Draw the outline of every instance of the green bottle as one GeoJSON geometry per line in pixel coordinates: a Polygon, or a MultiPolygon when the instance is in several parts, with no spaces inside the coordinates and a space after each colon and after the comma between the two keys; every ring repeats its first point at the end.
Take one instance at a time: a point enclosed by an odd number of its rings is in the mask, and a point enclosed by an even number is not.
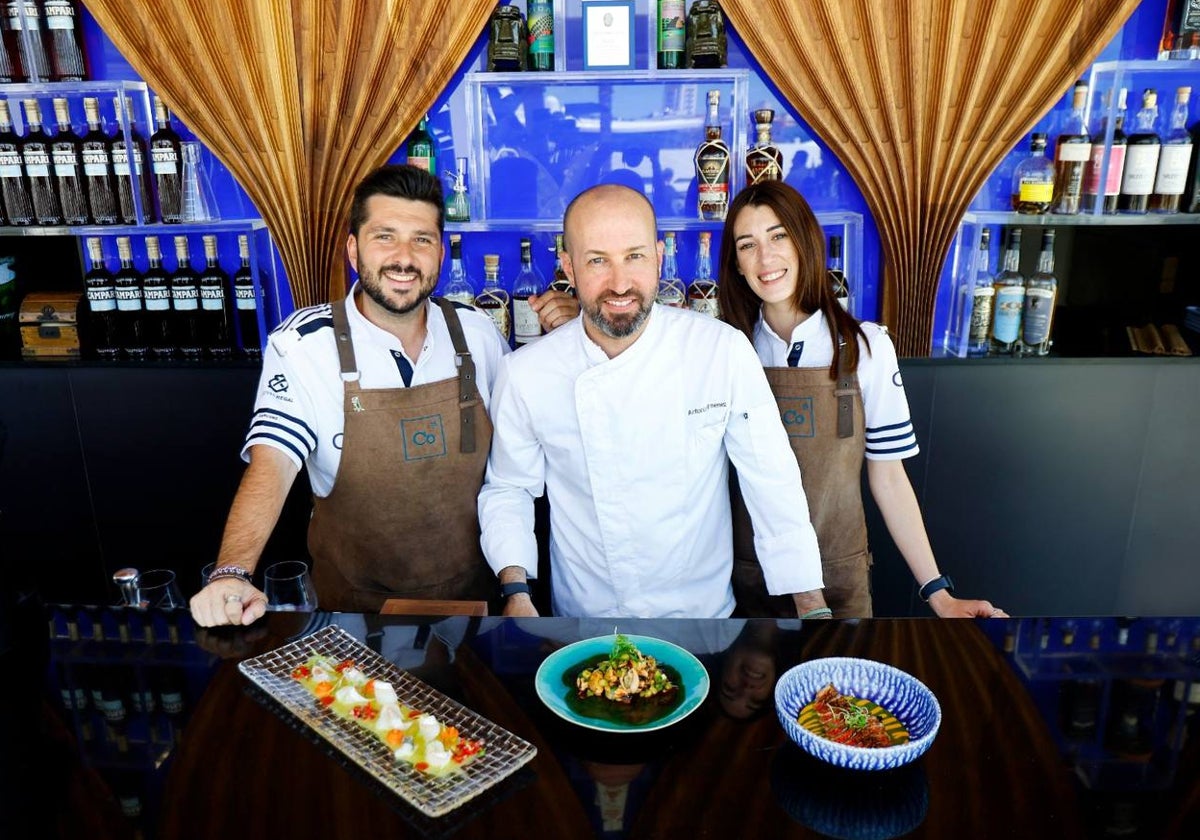
{"type": "Polygon", "coordinates": [[[532,71],[553,71],[555,62],[553,3],[548,0],[527,0],[528,69],[532,71]]]}
{"type": "Polygon", "coordinates": [[[436,175],[436,150],[433,139],[428,129],[428,116],[426,113],[421,119],[417,127],[410,136],[406,144],[407,164],[424,169],[432,174],[436,175]]]}

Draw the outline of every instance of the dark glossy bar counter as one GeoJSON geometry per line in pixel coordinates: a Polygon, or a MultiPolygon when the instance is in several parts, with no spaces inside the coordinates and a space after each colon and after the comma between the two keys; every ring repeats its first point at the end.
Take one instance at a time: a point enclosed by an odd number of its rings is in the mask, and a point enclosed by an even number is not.
{"type": "Polygon", "coordinates": [[[831,837],[1196,838],[1200,829],[1200,619],[1022,619],[969,622],[907,619],[831,622],[449,618],[427,619],[330,614],[272,614],[251,628],[213,632],[195,629],[187,614],[53,607],[37,639],[11,647],[2,659],[8,681],[5,804],[2,837],[125,838],[671,837],[831,837]],[[377,782],[243,676],[236,664],[333,623],[405,670],[538,748],[533,761],[442,818],[427,818],[377,782]],[[844,771],[813,759],[790,742],[775,715],[772,691],[777,677],[797,662],[830,655],[872,658],[902,668],[929,686],[940,702],[943,718],[933,746],[913,764],[887,772],[844,771]],[[596,732],[554,716],[535,694],[534,673],[550,652],[572,641],[611,633],[619,631],[667,640],[694,653],[710,676],[711,689],[700,709],[664,729],[637,734],[596,732]]]}

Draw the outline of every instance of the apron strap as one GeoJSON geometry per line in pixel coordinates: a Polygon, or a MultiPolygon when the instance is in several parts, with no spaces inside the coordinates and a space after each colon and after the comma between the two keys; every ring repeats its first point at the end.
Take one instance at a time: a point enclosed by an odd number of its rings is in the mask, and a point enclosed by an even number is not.
{"type": "Polygon", "coordinates": [[[458,371],[460,402],[460,453],[474,453],[476,449],[476,425],[474,421],[474,409],[478,401],[476,383],[476,369],[463,332],[461,324],[453,304],[443,298],[439,297],[434,299],[443,312],[456,356],[458,371]]]}
{"type": "Polygon", "coordinates": [[[348,383],[353,380],[357,380],[358,371],[356,361],[346,309],[346,299],[342,298],[331,303],[332,314],[341,371],[343,380],[348,383]]]}
{"type": "Polygon", "coordinates": [[[838,428],[838,439],[849,438],[854,435],[854,424],[853,399],[857,391],[855,374],[848,370],[847,355],[844,344],[840,347],[837,382],[834,393],[837,398],[838,428]]]}

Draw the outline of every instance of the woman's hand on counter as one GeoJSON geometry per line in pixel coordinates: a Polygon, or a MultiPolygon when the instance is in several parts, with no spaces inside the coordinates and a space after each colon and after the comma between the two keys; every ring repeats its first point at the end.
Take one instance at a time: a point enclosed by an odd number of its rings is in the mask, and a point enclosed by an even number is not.
{"type": "Polygon", "coordinates": [[[228,625],[249,625],[263,616],[266,612],[267,600],[265,595],[251,584],[234,578],[224,578],[211,582],[190,599],[190,607],[193,620],[202,627],[210,627],[228,625]]]}

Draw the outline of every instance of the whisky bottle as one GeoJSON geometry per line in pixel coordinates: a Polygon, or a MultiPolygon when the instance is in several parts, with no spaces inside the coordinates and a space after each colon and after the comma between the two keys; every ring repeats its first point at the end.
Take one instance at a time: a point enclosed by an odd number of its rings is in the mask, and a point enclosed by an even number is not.
{"type": "Polygon", "coordinates": [[[20,81],[35,82],[50,80],[49,62],[45,51],[38,6],[33,0],[10,0],[7,4],[8,24],[16,49],[9,53],[18,58],[20,65],[20,81]],[[22,21],[22,10],[25,16],[22,21]]]}
{"type": "Polygon", "coordinates": [[[782,153],[771,141],[771,129],[774,113],[773,109],[758,109],[753,112],[757,138],[754,145],[746,152],[746,179],[747,185],[758,183],[762,181],[782,179],[782,153]]]}
{"type": "Polygon", "coordinates": [[[555,234],[555,245],[554,250],[555,262],[553,276],[549,286],[549,290],[563,292],[575,296],[575,290],[563,267],[562,255],[565,251],[564,234],[560,232],[555,234]]]}
{"type": "Polygon", "coordinates": [[[1087,84],[1081,80],[1073,88],[1071,109],[1065,124],[1056,141],[1054,160],[1054,188],[1053,213],[1063,215],[1074,215],[1079,213],[1082,205],[1084,173],[1091,155],[1091,137],[1087,126],[1085,109],[1088,92],[1087,84]]]}
{"type": "Polygon", "coordinates": [[[1029,156],[1020,162],[1014,171],[1012,182],[1012,210],[1024,214],[1044,214],[1050,208],[1054,193],[1054,165],[1045,157],[1046,135],[1039,132],[1032,135],[1029,156]]]}
{"type": "Polygon", "coordinates": [[[202,357],[202,347],[199,308],[199,276],[191,266],[188,239],[186,235],[179,235],[174,237],[177,266],[171,277],[171,296],[173,316],[172,330],[175,342],[184,358],[193,360],[202,357]]]}
{"type": "Polygon", "coordinates": [[[23,100],[26,122],[28,130],[21,144],[22,158],[29,184],[31,199],[37,223],[41,225],[61,225],[63,221],[61,204],[51,168],[50,137],[43,131],[40,106],[37,100],[31,98],[23,100]]]}
{"type": "Polygon", "coordinates": [[[116,195],[114,174],[109,149],[110,139],[104,130],[98,100],[88,96],[83,101],[88,130],[81,142],[81,154],[88,206],[92,220],[96,225],[117,224],[122,220],[116,195]]]}
{"type": "Polygon", "coordinates": [[[91,265],[84,278],[85,292],[88,308],[86,331],[91,349],[100,359],[115,360],[119,353],[119,333],[114,281],[114,277],[105,264],[101,238],[90,236],[87,240],[87,249],[91,265]]]}
{"type": "Polygon", "coordinates": [[[80,163],[81,153],[81,138],[73,131],[67,98],[57,97],[52,100],[57,122],[57,133],[52,139],[51,154],[55,179],[65,225],[87,225],[90,219],[80,163]]]}
{"type": "Polygon", "coordinates": [[[117,133],[110,139],[110,154],[122,220],[123,224],[138,224],[135,203],[135,189],[137,193],[136,200],[140,205],[143,223],[152,223],[157,219],[144,162],[147,158],[145,140],[138,130],[131,101],[125,96],[122,108],[122,98],[114,98],[114,108],[118,125],[117,133]],[[129,141],[126,145],[125,128],[126,113],[128,115],[129,141]],[[132,166],[130,160],[132,154],[132,166]]]}
{"type": "Polygon", "coordinates": [[[171,281],[162,264],[162,257],[158,236],[146,236],[145,240],[148,262],[148,266],[142,277],[142,282],[147,340],[151,351],[157,358],[171,358],[175,351],[175,342],[173,336],[172,296],[171,281]]]}
{"type": "Polygon", "coordinates": [[[487,51],[486,71],[503,72],[523,71],[527,69],[528,55],[528,35],[525,17],[515,5],[500,4],[496,6],[489,20],[489,39],[487,51]]]}
{"type": "MultiPolygon", "coordinates": [[[[1094,208],[1097,196],[1103,194],[1102,212],[1106,214],[1117,213],[1118,200],[1125,162],[1127,138],[1124,129],[1127,89],[1119,88],[1118,103],[1114,119],[1113,133],[1109,154],[1108,167],[1102,182],[1101,175],[1107,130],[1107,116],[1102,122],[1099,129],[1092,137],[1091,156],[1084,180],[1084,209],[1089,212],[1094,208]]],[[[1107,112],[1112,91],[1106,91],[1104,110],[1107,112]]]]}
{"type": "Polygon", "coordinates": [[[236,308],[236,317],[241,349],[244,356],[252,360],[261,359],[262,345],[258,316],[258,295],[250,262],[248,234],[238,234],[238,244],[240,264],[233,277],[233,289],[236,308]]]}
{"type": "Polygon", "coordinates": [[[532,244],[530,238],[520,238],[521,266],[514,281],[512,294],[514,339],[517,346],[534,341],[543,334],[537,313],[532,310],[528,297],[542,294],[546,287],[544,279],[532,261],[532,244]]]}
{"type": "Polygon", "coordinates": [[[663,266],[656,296],[656,302],[663,305],[679,308],[688,308],[688,296],[678,272],[678,264],[675,231],[666,231],[663,235],[664,247],[663,266]]]}
{"type": "Polygon", "coordinates": [[[1054,271],[1054,253],[1055,231],[1052,227],[1042,232],[1042,247],[1036,272],[1029,278],[1026,284],[1022,316],[1022,337],[1019,349],[1021,355],[1045,356],[1049,353],[1050,338],[1058,284],[1054,271]]]}
{"type": "Polygon", "coordinates": [[[850,293],[848,281],[844,272],[843,267],[842,238],[837,235],[829,236],[828,258],[828,264],[827,268],[833,294],[843,309],[849,312],[849,303],[850,293]]]}
{"type": "Polygon", "coordinates": [[[686,25],[685,0],[658,0],[657,7],[658,28],[657,33],[657,69],[680,69],[684,66],[686,42],[686,25]]]}
{"type": "Polygon", "coordinates": [[[1187,184],[1187,177],[1192,151],[1192,138],[1187,128],[1188,113],[1191,90],[1190,85],[1177,88],[1169,129],[1162,138],[1154,190],[1150,204],[1150,211],[1160,213],[1178,213],[1187,184]]]}
{"type": "Polygon", "coordinates": [[[13,130],[8,100],[0,98],[0,195],[3,199],[4,213],[7,224],[19,226],[30,225],[36,220],[29,189],[22,162],[21,139],[13,130]]]}
{"type": "Polygon", "coordinates": [[[231,357],[233,348],[233,321],[230,302],[230,277],[220,266],[219,261],[216,236],[209,234],[202,237],[206,261],[206,265],[199,278],[201,344],[209,356],[222,359],[231,357]]]}
{"type": "Polygon", "coordinates": [[[726,66],[727,52],[727,40],[723,14],[716,0],[694,0],[689,10],[686,23],[685,56],[685,66],[690,69],[720,68],[726,66]]]}
{"type": "Polygon", "coordinates": [[[485,254],[484,259],[484,279],[483,286],[473,303],[475,307],[491,317],[504,341],[509,342],[511,338],[510,307],[510,296],[499,284],[499,254],[485,254]]]}
{"type": "Polygon", "coordinates": [[[181,141],[179,135],[171,126],[169,109],[159,96],[155,96],[154,101],[156,128],[150,139],[151,167],[159,204],[159,215],[163,223],[179,223],[183,222],[181,141]]]}
{"type": "Polygon", "coordinates": [[[462,255],[461,234],[450,234],[451,258],[447,284],[442,297],[450,301],[470,306],[475,306],[475,295],[474,286],[467,273],[462,255]]]}
{"type": "Polygon", "coordinates": [[[1137,113],[1133,132],[1129,133],[1121,190],[1118,200],[1118,210],[1123,213],[1142,214],[1147,213],[1155,180],[1161,143],[1156,127],[1158,113],[1157,104],[1157,92],[1147,87],[1143,92],[1141,109],[1137,113]]]}
{"type": "Polygon", "coordinates": [[[44,0],[44,10],[49,46],[49,59],[50,79],[55,82],[72,81],[84,81],[87,77],[82,51],[80,47],[80,33],[74,7],[71,0],[44,0]]]}
{"type": "Polygon", "coordinates": [[[692,310],[708,314],[716,318],[721,317],[717,292],[717,285],[712,275],[711,244],[711,232],[703,231],[698,234],[699,241],[695,276],[688,288],[688,305],[692,310]]]}
{"type": "Polygon", "coordinates": [[[994,355],[1012,355],[1020,338],[1021,317],[1024,305],[1025,289],[1025,280],[1019,269],[1022,232],[1020,227],[1011,227],[1009,231],[1008,244],[1004,254],[1001,270],[993,281],[994,289],[992,330],[990,340],[990,353],[994,355]]]}
{"type": "Polygon", "coordinates": [[[406,143],[406,164],[417,167],[436,175],[436,148],[432,137],[428,129],[428,114],[424,114],[421,118],[416,128],[410,135],[406,143]]]}
{"type": "Polygon", "coordinates": [[[528,69],[534,71],[553,71],[555,63],[553,3],[548,0],[527,0],[528,60],[528,69]]]}
{"type": "Polygon", "coordinates": [[[990,267],[990,228],[984,227],[981,232],[979,248],[976,252],[971,278],[964,284],[962,292],[963,296],[962,317],[960,332],[966,345],[966,355],[973,358],[986,356],[989,350],[995,292],[990,267]]]}
{"type": "Polygon", "coordinates": [[[467,182],[468,162],[466,157],[456,157],[457,169],[451,173],[452,179],[451,192],[446,196],[445,209],[445,220],[449,222],[464,222],[470,220],[470,205],[467,182]]]}
{"type": "Polygon", "coordinates": [[[120,266],[114,277],[114,287],[117,309],[119,344],[132,360],[144,360],[148,352],[148,332],[145,317],[143,282],[142,276],[134,266],[130,238],[126,236],[116,237],[120,266]]]}
{"type": "Polygon", "coordinates": [[[698,187],[697,195],[698,215],[701,220],[716,221],[724,220],[729,202],[729,174],[730,151],[728,145],[722,140],[719,112],[720,91],[711,89],[707,94],[708,114],[705,129],[705,140],[698,145],[694,155],[694,161],[698,187]]]}
{"type": "Polygon", "coordinates": [[[1168,0],[1158,55],[1157,59],[1188,60],[1200,59],[1200,0],[1168,0]]]}

